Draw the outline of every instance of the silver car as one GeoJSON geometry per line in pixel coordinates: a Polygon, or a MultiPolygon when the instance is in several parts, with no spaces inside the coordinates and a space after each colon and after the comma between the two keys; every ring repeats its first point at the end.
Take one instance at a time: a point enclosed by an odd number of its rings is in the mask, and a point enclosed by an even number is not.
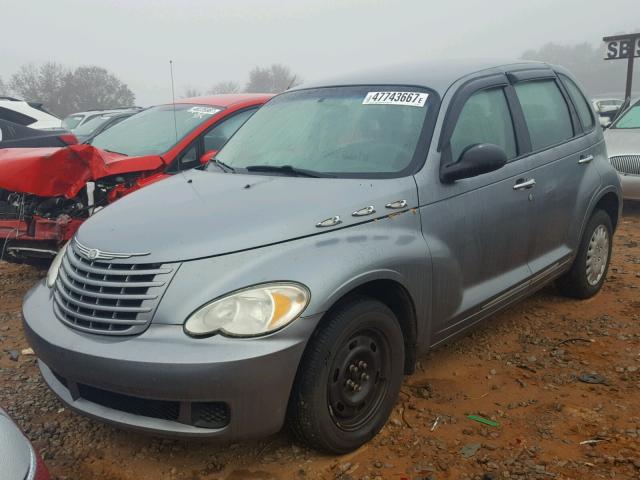
{"type": "Polygon", "coordinates": [[[619,173],[623,190],[624,198],[640,201],[640,100],[637,100],[613,123],[609,129],[605,131],[605,135],[610,161],[613,166],[619,173]]]}
{"type": "Polygon", "coordinates": [[[287,422],[299,438],[316,448],[333,453],[349,452],[371,439],[385,423],[393,407],[405,373],[412,373],[417,355],[448,340],[555,280],[560,291],[577,299],[595,296],[604,282],[622,202],[618,176],[609,163],[602,133],[590,106],[568,71],[541,63],[479,64],[449,62],[387,68],[288,91],[269,100],[227,143],[205,168],[184,173],[136,192],[92,216],[53,263],[46,280],[28,292],[23,305],[24,329],[49,387],[74,410],[104,421],[157,434],[236,439],[272,434],[287,422]]]}

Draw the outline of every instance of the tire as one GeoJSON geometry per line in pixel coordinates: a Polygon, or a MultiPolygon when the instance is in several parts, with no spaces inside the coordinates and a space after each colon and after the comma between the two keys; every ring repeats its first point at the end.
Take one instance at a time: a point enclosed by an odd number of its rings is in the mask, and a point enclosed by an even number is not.
{"type": "Polygon", "coordinates": [[[388,307],[380,302],[365,296],[357,296],[344,303],[332,312],[310,339],[299,367],[289,404],[288,419],[289,427],[301,441],[318,450],[334,454],[343,454],[356,449],[374,437],[386,422],[394,406],[402,383],[404,362],[404,341],[402,332],[396,317],[388,307]]]}
{"type": "Polygon", "coordinates": [[[566,296],[579,299],[591,298],[599,292],[605,280],[610,262],[612,247],[612,224],[609,216],[604,210],[596,210],[593,214],[586,227],[574,262],[570,270],[564,275],[558,279],[556,283],[561,293],[566,296]],[[591,266],[586,265],[589,260],[591,266]]]}

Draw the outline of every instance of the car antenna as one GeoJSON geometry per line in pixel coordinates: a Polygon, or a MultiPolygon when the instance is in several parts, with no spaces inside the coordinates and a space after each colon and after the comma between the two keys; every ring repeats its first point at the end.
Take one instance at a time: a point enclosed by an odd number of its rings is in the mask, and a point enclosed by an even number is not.
{"type": "Polygon", "coordinates": [[[294,75],[289,84],[286,90],[287,90],[291,89],[296,81],[297,77],[298,76],[294,74],[294,75]]]}
{"type": "MultiPolygon", "coordinates": [[[[174,80],[173,69],[173,64],[172,60],[169,61],[170,65],[171,86],[172,98],[172,102],[173,116],[175,136],[176,145],[178,141],[177,124],[176,116],[175,97],[174,80]]],[[[181,163],[178,159],[178,170],[181,171],[181,163]]]]}

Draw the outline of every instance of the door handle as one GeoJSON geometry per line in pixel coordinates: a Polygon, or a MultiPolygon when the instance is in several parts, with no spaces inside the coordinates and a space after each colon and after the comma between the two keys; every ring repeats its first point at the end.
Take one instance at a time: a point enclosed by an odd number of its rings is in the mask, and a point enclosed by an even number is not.
{"type": "Polygon", "coordinates": [[[513,189],[516,190],[528,189],[533,188],[536,184],[536,183],[535,179],[531,179],[527,180],[521,179],[513,186],[513,189]]]}
{"type": "Polygon", "coordinates": [[[406,207],[407,205],[407,201],[405,200],[399,200],[392,202],[385,205],[386,208],[393,209],[401,209],[406,207]]]}
{"type": "Polygon", "coordinates": [[[578,162],[578,164],[587,164],[594,160],[594,156],[590,154],[591,155],[582,155],[578,162]]]}

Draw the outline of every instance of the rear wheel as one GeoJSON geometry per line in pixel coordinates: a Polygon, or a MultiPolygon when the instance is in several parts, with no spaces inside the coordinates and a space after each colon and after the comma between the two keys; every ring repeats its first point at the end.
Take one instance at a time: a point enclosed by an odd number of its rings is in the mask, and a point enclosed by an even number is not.
{"type": "Polygon", "coordinates": [[[599,292],[605,280],[611,256],[612,242],[612,226],[610,216],[603,210],[596,210],[592,216],[584,232],[577,255],[571,268],[566,274],[557,281],[557,285],[562,293],[573,298],[585,299],[593,296],[599,292]]]}
{"type": "Polygon", "coordinates": [[[299,368],[289,407],[289,422],[292,429],[299,438],[318,450],[340,454],[354,450],[375,436],[385,423],[394,405],[401,385],[404,359],[404,343],[401,329],[393,312],[385,305],[368,297],[356,297],[333,312],[311,339],[299,368]]]}

